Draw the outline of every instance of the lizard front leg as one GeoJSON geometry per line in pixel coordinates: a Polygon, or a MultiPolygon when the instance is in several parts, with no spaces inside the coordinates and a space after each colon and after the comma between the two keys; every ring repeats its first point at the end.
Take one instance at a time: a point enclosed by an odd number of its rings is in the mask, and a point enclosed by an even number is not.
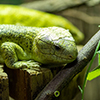
{"type": "Polygon", "coordinates": [[[38,62],[34,62],[34,60],[30,60],[29,58],[29,61],[26,61],[28,56],[25,52],[18,44],[11,42],[4,42],[3,44],[2,42],[1,48],[0,52],[1,50],[1,54],[5,63],[7,67],[12,69],[25,68],[33,68],[40,67],[40,64],[38,62]]]}

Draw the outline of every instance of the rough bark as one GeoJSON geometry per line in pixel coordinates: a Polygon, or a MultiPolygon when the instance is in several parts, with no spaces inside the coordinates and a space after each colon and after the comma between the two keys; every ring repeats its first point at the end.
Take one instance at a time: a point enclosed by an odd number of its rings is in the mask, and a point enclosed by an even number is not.
{"type": "Polygon", "coordinates": [[[3,66],[0,65],[0,100],[9,100],[9,90],[8,77],[6,73],[4,72],[3,71],[3,66]]]}
{"type": "MultiPolygon", "coordinates": [[[[33,98],[35,98],[38,93],[39,92],[43,89],[48,82],[53,78],[53,76],[50,70],[45,68],[42,68],[40,72],[39,68],[38,70],[24,69],[10,69],[5,66],[4,69],[4,71],[8,74],[9,82],[9,92],[10,96],[16,100],[33,100],[33,98]]],[[[4,98],[3,100],[5,100],[4,98]]]]}

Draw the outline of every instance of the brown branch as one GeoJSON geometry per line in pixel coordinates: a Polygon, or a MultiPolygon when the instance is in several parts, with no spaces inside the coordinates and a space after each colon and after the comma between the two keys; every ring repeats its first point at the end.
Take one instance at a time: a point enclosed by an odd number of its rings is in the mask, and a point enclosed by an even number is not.
{"type": "Polygon", "coordinates": [[[41,92],[36,98],[35,100],[50,100],[52,97],[55,91],[61,91],[65,86],[69,86],[68,85],[75,75],[79,73],[79,72],[83,70],[83,69],[88,63],[91,59],[95,50],[97,44],[100,39],[100,31],[98,31],[89,41],[80,51],[79,53],[76,61],[67,65],[65,69],[61,70],[49,83],[41,92]]]}
{"type": "Polygon", "coordinates": [[[71,9],[66,10],[59,13],[62,14],[60,15],[67,16],[79,19],[89,24],[100,24],[100,17],[95,16],[91,16],[83,12],[77,10],[71,9]]]}
{"type": "Polygon", "coordinates": [[[27,3],[21,4],[21,6],[29,8],[38,10],[48,12],[54,12],[61,11],[70,7],[77,6],[77,5],[85,3],[87,0],[77,0],[79,1],[75,0],[74,1],[72,0],[38,0],[40,1],[35,1],[27,3]]]}

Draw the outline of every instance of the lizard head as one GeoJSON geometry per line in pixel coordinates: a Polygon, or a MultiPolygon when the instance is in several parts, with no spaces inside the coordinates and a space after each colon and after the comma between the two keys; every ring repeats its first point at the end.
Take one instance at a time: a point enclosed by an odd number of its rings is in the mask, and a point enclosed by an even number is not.
{"type": "Polygon", "coordinates": [[[71,62],[75,60],[77,56],[77,52],[78,54],[75,42],[72,36],[69,31],[62,28],[56,27],[50,27],[48,28],[43,28],[39,33],[39,34],[35,40],[35,43],[36,49],[35,49],[37,53],[35,54],[37,54],[35,58],[37,59],[35,60],[44,64],[66,64],[71,62]]]}

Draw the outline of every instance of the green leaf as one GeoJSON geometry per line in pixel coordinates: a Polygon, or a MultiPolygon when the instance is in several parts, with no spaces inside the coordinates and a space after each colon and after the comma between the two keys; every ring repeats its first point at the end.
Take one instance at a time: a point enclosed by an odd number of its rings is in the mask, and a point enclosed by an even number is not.
{"type": "Polygon", "coordinates": [[[97,68],[90,72],[89,73],[87,77],[87,80],[91,81],[92,80],[99,76],[100,76],[100,66],[97,67],[97,68]]]}

